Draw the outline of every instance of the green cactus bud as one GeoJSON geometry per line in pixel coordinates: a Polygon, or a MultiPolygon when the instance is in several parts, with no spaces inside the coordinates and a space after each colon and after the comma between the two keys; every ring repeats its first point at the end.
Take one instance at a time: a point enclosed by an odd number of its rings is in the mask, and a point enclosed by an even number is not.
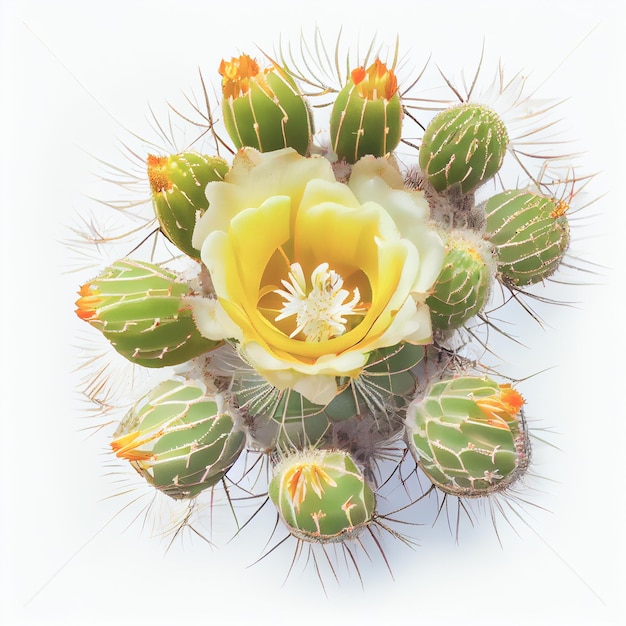
{"type": "Polygon", "coordinates": [[[196,221],[206,210],[209,204],[205,192],[208,183],[223,180],[229,165],[221,158],[207,156],[192,152],[166,156],[149,155],[147,161],[148,176],[152,192],[153,206],[163,234],[182,251],[194,259],[199,259],[199,252],[191,244],[192,234],[196,221]]]}
{"type": "Polygon", "coordinates": [[[520,477],[527,469],[530,457],[530,446],[522,409],[524,401],[521,395],[508,384],[499,384],[486,377],[464,376],[432,384],[422,399],[416,400],[409,405],[406,418],[409,446],[423,471],[434,484],[443,491],[456,496],[477,497],[504,490],[520,477]]]}
{"type": "Polygon", "coordinates": [[[276,65],[261,71],[255,60],[245,54],[228,62],[222,60],[219,70],[222,80],[223,101],[222,106],[224,121],[228,134],[237,148],[252,147],[264,153],[288,147],[293,148],[302,155],[306,155],[310,147],[313,132],[312,117],[307,104],[292,78],[283,69],[276,65]]]}
{"type": "Polygon", "coordinates": [[[118,457],[126,459],[149,483],[167,495],[176,499],[191,498],[220,481],[225,474],[237,460],[245,445],[245,434],[236,428],[235,411],[221,394],[209,394],[200,382],[168,380],[163,382],[135,404],[123,419],[115,433],[111,446],[118,457]]]}
{"type": "Polygon", "coordinates": [[[337,450],[316,449],[298,451],[286,457],[276,467],[269,488],[269,495],[292,534],[302,540],[324,542],[340,541],[355,535],[372,521],[375,510],[375,495],[348,453],[337,450]]]}
{"type": "Polygon", "coordinates": [[[465,103],[447,109],[437,115],[426,128],[419,153],[419,165],[429,182],[438,193],[458,189],[463,195],[471,192],[488,180],[498,172],[504,160],[509,140],[505,125],[495,112],[484,105],[465,103]]]}
{"type": "Polygon", "coordinates": [[[183,301],[183,297],[191,293],[190,287],[173,273],[153,264],[126,259],[116,262],[101,273],[98,277],[82,286],[79,292],[80,297],[76,302],[78,316],[100,330],[118,352],[132,362],[147,367],[160,367],[179,364],[212,350],[221,343],[204,338],[196,328],[191,311],[183,301]]]}
{"type": "Polygon", "coordinates": [[[445,255],[442,269],[434,286],[432,295],[425,300],[430,309],[433,328],[442,330],[458,328],[482,310],[488,298],[495,268],[491,258],[491,253],[484,241],[475,236],[471,231],[453,231],[449,233],[441,233],[445,240],[445,255]]]}
{"type": "Polygon", "coordinates": [[[354,163],[367,154],[382,157],[395,149],[400,142],[403,113],[394,72],[378,59],[369,68],[359,67],[351,72],[351,77],[338,95],[331,113],[330,128],[332,147],[339,159],[344,159],[349,163],[354,163]]]}
{"type": "Polygon", "coordinates": [[[569,244],[569,224],[565,214],[569,207],[564,201],[549,198],[530,192],[512,190],[500,193],[492,197],[486,202],[485,209],[487,215],[486,234],[489,240],[496,248],[498,259],[498,270],[506,283],[515,286],[523,286],[540,282],[552,275],[558,267],[569,244]]]}

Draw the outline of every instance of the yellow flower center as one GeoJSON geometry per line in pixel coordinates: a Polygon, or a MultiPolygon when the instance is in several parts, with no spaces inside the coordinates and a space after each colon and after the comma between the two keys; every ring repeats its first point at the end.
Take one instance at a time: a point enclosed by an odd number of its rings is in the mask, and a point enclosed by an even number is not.
{"type": "Polygon", "coordinates": [[[388,69],[385,64],[378,59],[374,63],[366,69],[362,67],[357,68],[351,72],[351,77],[357,89],[360,96],[365,99],[372,100],[383,98],[390,100],[396,92],[398,88],[396,76],[392,69],[388,69]]]}
{"type": "Polygon", "coordinates": [[[336,272],[329,269],[328,263],[322,263],[315,268],[311,276],[311,288],[308,288],[302,268],[298,262],[290,265],[289,280],[281,280],[284,288],[273,291],[284,299],[282,310],[274,321],[278,321],[296,315],[296,328],[290,335],[290,339],[303,332],[307,342],[320,342],[344,334],[347,322],[344,316],[355,315],[363,315],[366,311],[360,300],[359,288],[354,288],[352,299],[346,302],[350,295],[349,291],[343,288],[343,278],[336,272]]]}
{"type": "Polygon", "coordinates": [[[225,98],[236,98],[247,93],[249,91],[252,81],[259,75],[260,69],[258,63],[248,55],[244,54],[238,57],[233,57],[229,63],[222,59],[218,72],[222,77],[222,90],[225,98]]]}

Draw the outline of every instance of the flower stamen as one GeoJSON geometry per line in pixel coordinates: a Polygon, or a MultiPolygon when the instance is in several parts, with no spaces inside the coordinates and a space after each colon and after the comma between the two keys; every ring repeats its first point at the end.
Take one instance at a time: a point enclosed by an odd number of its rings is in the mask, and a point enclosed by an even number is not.
{"type": "Polygon", "coordinates": [[[281,280],[285,289],[278,289],[273,291],[285,300],[282,310],[274,321],[278,321],[296,315],[296,328],[289,337],[293,338],[303,332],[307,342],[320,342],[346,333],[346,315],[362,315],[366,312],[363,305],[359,306],[360,300],[359,288],[354,288],[352,300],[345,302],[350,295],[349,290],[343,289],[343,279],[336,271],[330,270],[328,263],[322,263],[313,270],[311,277],[311,288],[308,289],[303,270],[299,262],[290,265],[289,280],[281,280]]]}

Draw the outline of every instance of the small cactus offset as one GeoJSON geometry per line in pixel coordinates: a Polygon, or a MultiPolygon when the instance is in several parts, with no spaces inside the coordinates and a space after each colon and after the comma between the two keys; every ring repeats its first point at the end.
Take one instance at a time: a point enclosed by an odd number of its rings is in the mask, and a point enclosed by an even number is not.
{"type": "Polygon", "coordinates": [[[193,258],[199,259],[199,253],[190,243],[197,218],[202,215],[209,205],[205,192],[208,183],[223,179],[228,170],[228,163],[220,158],[207,156],[196,153],[182,153],[177,155],[162,156],[148,155],[147,161],[148,177],[151,187],[154,209],[162,232],[176,247],[193,258]]]}
{"type": "MultiPolygon", "coordinates": [[[[301,46],[301,61],[281,48],[264,68],[246,53],[222,62],[212,78],[222,84],[220,102],[207,104],[202,136],[173,155],[146,145],[146,231],[128,257],[109,264],[80,288],[76,314],[96,330],[139,372],[155,380],[124,405],[109,445],[117,460],[134,469],[164,501],[181,500],[189,506],[188,526],[199,502],[212,506],[219,498],[234,515],[238,532],[258,518],[256,509],[242,525],[235,511],[242,501],[271,507],[277,525],[296,546],[294,560],[305,548],[319,574],[319,554],[331,563],[327,543],[359,572],[359,555],[373,545],[387,565],[382,539],[410,542],[404,531],[425,521],[419,509],[429,494],[458,502],[459,510],[469,511],[473,502],[487,503],[494,520],[532,478],[530,417],[539,405],[524,384],[489,364],[494,333],[519,341],[505,313],[517,304],[534,315],[526,297],[549,302],[544,293],[570,253],[569,209],[580,183],[572,174],[549,176],[556,167],[571,173],[574,167],[544,153],[531,154],[525,140],[552,124],[535,119],[519,78],[503,83],[495,101],[473,101],[474,83],[466,98],[447,78],[442,82],[448,98],[432,99],[420,76],[402,76],[397,47],[391,61],[370,47],[366,56],[340,62],[340,41],[332,56],[318,37],[313,46],[301,46]],[[314,134],[314,119],[327,106],[329,126],[314,134]],[[521,115],[526,128],[521,138],[514,132],[521,115]],[[499,107],[499,96],[506,96],[508,108],[499,107]]],[[[105,366],[85,389],[93,403],[116,411],[100,379],[105,366]]]]}
{"type": "Polygon", "coordinates": [[[469,103],[465,103],[450,108],[438,114],[426,128],[419,153],[419,163],[430,184],[439,192],[445,192],[457,189],[463,194],[470,193],[494,176],[502,165],[509,142],[507,130],[503,122],[495,112],[485,106],[469,103]]]}
{"type": "Polygon", "coordinates": [[[537,283],[551,276],[557,270],[569,244],[570,231],[566,212],[569,207],[564,201],[545,197],[536,193],[513,190],[503,192],[489,198],[485,205],[487,217],[486,232],[488,240],[495,246],[498,260],[498,270],[504,281],[517,287],[537,283]]]}
{"type": "Polygon", "coordinates": [[[215,348],[220,342],[210,340],[201,335],[194,323],[190,307],[184,303],[184,297],[191,293],[190,287],[173,273],[155,265],[135,260],[125,259],[116,262],[97,277],[82,286],[76,303],[78,316],[100,330],[118,352],[132,362],[145,367],[161,367],[183,363],[215,348]]]}
{"type": "Polygon", "coordinates": [[[378,59],[368,68],[360,67],[353,70],[347,83],[337,96],[333,106],[330,121],[330,128],[332,147],[338,158],[354,164],[362,157],[368,155],[379,157],[385,156],[397,147],[401,139],[402,111],[396,78],[392,69],[388,69],[382,61],[378,59]]]}
{"type": "Polygon", "coordinates": [[[301,450],[283,459],[274,469],[274,476],[269,486],[269,496],[292,534],[307,541],[334,542],[354,535],[372,522],[375,509],[375,496],[361,472],[346,452],[332,449],[301,450]]]}
{"type": "Polygon", "coordinates": [[[218,71],[222,77],[222,89],[223,95],[222,108],[226,129],[235,146],[239,148],[246,146],[252,147],[262,152],[269,152],[290,146],[303,155],[307,154],[310,146],[313,128],[311,115],[307,104],[290,75],[275,64],[263,70],[256,61],[244,54],[229,61],[222,60],[218,71]]]}
{"type": "Polygon", "coordinates": [[[491,250],[486,241],[480,239],[472,232],[465,234],[459,231],[452,231],[446,234],[446,251],[441,272],[437,279],[432,293],[426,302],[430,309],[433,327],[442,330],[459,328],[475,315],[481,312],[487,302],[494,275],[494,265],[491,250]]]}
{"type": "Polygon", "coordinates": [[[130,410],[121,422],[113,437],[111,447],[116,456],[128,460],[134,468],[159,490],[175,499],[190,498],[215,485],[235,462],[244,448],[246,434],[237,428],[237,410],[227,404],[225,397],[219,394],[207,394],[202,384],[169,380],[160,384],[130,410]]]}
{"type": "Polygon", "coordinates": [[[505,489],[526,471],[530,457],[530,446],[522,409],[524,401],[521,395],[508,384],[498,384],[487,377],[464,376],[450,380],[434,383],[421,400],[412,402],[407,411],[407,425],[409,446],[425,474],[442,491],[456,496],[473,497],[483,496],[505,489]]]}

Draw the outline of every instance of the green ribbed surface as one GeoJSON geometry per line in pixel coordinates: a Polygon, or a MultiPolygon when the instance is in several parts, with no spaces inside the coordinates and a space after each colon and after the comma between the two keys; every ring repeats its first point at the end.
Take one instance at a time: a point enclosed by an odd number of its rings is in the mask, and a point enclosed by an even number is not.
{"type": "Polygon", "coordinates": [[[189,381],[183,382],[169,380],[160,384],[137,403],[127,414],[116,431],[112,445],[118,456],[128,459],[136,470],[159,490],[176,499],[192,497],[216,484],[237,460],[245,445],[245,433],[235,429],[233,409],[227,406],[223,397],[218,394],[207,394],[201,386],[189,381]],[[139,435],[132,443],[139,441],[145,442],[126,453],[119,446],[135,432],[139,435]],[[132,454],[148,457],[132,460],[132,454]]]}
{"type": "Polygon", "coordinates": [[[442,269],[433,289],[432,295],[427,298],[426,303],[430,308],[433,327],[441,330],[458,328],[482,310],[489,294],[492,278],[488,265],[470,241],[454,237],[447,240],[446,244],[445,255],[442,269]]]}
{"type": "Polygon", "coordinates": [[[424,472],[435,485],[443,491],[457,496],[476,497],[503,490],[515,481],[526,469],[529,461],[530,447],[521,412],[518,416],[510,415],[508,420],[493,419],[479,404],[481,399],[499,399],[500,389],[497,383],[486,377],[461,376],[455,379],[434,383],[420,401],[411,403],[407,412],[407,431],[410,447],[424,472]]]}
{"type": "Polygon", "coordinates": [[[326,542],[339,540],[357,532],[371,522],[375,507],[375,496],[349,454],[339,450],[307,450],[294,453],[279,463],[269,486],[269,495],[292,534],[304,540],[326,542]]]}
{"type": "Polygon", "coordinates": [[[88,284],[99,302],[95,307],[95,315],[87,320],[105,336],[119,353],[134,363],[147,367],[160,367],[182,363],[211,350],[221,343],[205,339],[197,330],[191,312],[180,299],[191,291],[175,274],[153,264],[128,259],[116,262],[88,284]]]}
{"type": "Polygon", "coordinates": [[[540,282],[552,275],[557,269],[569,244],[569,224],[563,207],[554,200],[534,193],[515,190],[500,193],[490,198],[485,205],[487,218],[486,235],[497,250],[499,271],[506,281],[516,286],[523,286],[540,282]]]}
{"type": "Polygon", "coordinates": [[[399,96],[397,92],[388,100],[384,98],[372,99],[362,98],[352,80],[349,80],[347,84],[339,93],[333,106],[330,121],[331,144],[339,159],[344,159],[349,163],[354,163],[362,157],[368,155],[382,157],[395,149],[400,142],[402,126],[402,109],[399,96]]]}
{"type": "Polygon", "coordinates": [[[306,155],[311,144],[313,128],[312,117],[306,102],[291,79],[277,67],[266,75],[266,85],[269,90],[264,89],[257,80],[251,80],[248,92],[236,98],[225,98],[222,103],[224,121],[228,134],[237,148],[252,147],[264,153],[288,147],[292,148],[302,155],[306,155]]]}
{"type": "Polygon", "coordinates": [[[440,193],[457,188],[464,194],[471,192],[495,175],[502,165],[508,144],[508,134],[503,122],[492,110],[482,105],[465,103],[447,109],[437,115],[426,128],[419,153],[419,165],[434,189],[440,193]]]}
{"type": "Polygon", "coordinates": [[[163,234],[182,251],[193,258],[200,259],[200,253],[190,244],[196,221],[206,210],[209,204],[205,194],[206,187],[209,182],[219,181],[223,179],[228,170],[228,163],[219,157],[211,157],[193,152],[189,152],[163,157],[149,156],[148,161],[148,174],[151,184],[154,210],[163,234]]]}

